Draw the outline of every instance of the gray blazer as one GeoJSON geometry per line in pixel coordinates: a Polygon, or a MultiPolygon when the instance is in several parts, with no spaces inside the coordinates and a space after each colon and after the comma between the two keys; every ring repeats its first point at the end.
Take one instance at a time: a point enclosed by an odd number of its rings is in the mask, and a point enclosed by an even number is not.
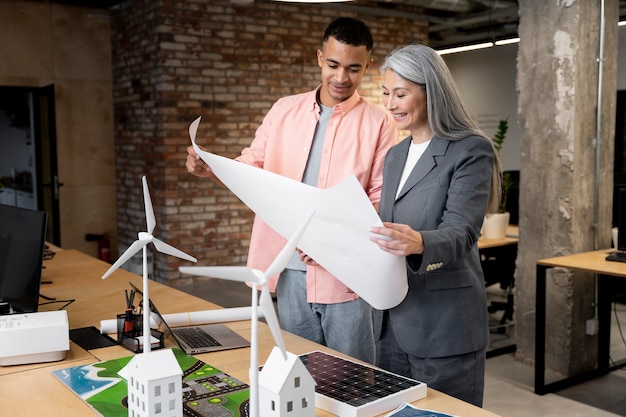
{"type": "MultiPolygon", "coordinates": [[[[384,221],[406,224],[422,234],[425,246],[423,255],[410,255],[406,259],[409,290],[405,299],[397,306],[389,310],[388,318],[395,331],[399,346],[409,354],[419,357],[441,357],[464,354],[484,348],[488,342],[488,320],[484,279],[477,244],[489,196],[493,159],[492,145],[482,137],[471,137],[458,141],[446,140],[435,136],[409,176],[397,200],[395,196],[406,160],[411,137],[407,138],[389,150],[385,160],[380,208],[380,217],[384,221]]],[[[378,341],[381,332],[383,311],[374,311],[375,336],[378,341]]]]}

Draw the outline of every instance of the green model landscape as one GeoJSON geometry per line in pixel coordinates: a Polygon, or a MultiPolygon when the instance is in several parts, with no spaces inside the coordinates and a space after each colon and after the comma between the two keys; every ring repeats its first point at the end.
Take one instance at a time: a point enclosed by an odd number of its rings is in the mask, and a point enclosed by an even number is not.
{"type": "MultiPolygon", "coordinates": [[[[183,415],[197,417],[216,415],[246,416],[249,397],[249,386],[214,367],[203,362],[179,349],[172,349],[183,372],[183,415]]],[[[128,416],[127,401],[127,381],[119,376],[118,372],[125,367],[132,358],[132,356],[113,360],[55,371],[54,375],[101,415],[105,417],[124,417],[128,416]]]]}

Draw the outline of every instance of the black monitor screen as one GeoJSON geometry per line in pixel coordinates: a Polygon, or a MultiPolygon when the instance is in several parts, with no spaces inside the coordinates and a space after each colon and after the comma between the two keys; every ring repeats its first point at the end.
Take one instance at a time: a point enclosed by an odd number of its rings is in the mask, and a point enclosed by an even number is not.
{"type": "Polygon", "coordinates": [[[626,188],[619,188],[618,201],[618,238],[617,247],[618,251],[626,252],[626,188]]]}
{"type": "Polygon", "coordinates": [[[0,301],[5,306],[8,302],[11,312],[36,312],[38,307],[45,239],[47,213],[18,207],[0,204],[0,301]]]}

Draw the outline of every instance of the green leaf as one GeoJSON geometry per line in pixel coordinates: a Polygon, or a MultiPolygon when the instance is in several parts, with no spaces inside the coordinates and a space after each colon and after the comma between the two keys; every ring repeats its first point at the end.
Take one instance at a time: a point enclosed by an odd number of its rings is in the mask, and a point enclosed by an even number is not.
{"type": "Polygon", "coordinates": [[[508,119],[503,119],[499,121],[497,132],[493,138],[494,145],[496,149],[496,151],[500,152],[503,143],[506,137],[506,134],[508,130],[508,119]]]}

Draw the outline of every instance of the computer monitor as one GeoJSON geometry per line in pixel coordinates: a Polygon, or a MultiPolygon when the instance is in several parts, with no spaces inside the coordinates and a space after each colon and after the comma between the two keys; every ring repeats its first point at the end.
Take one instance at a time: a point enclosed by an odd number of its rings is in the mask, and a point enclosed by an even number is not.
{"type": "Polygon", "coordinates": [[[618,222],[618,233],[617,250],[626,253],[626,188],[620,188],[618,194],[618,212],[617,216],[618,222]]]}
{"type": "Polygon", "coordinates": [[[0,204],[0,314],[36,312],[38,308],[47,217],[47,213],[8,205],[0,204]]]}

